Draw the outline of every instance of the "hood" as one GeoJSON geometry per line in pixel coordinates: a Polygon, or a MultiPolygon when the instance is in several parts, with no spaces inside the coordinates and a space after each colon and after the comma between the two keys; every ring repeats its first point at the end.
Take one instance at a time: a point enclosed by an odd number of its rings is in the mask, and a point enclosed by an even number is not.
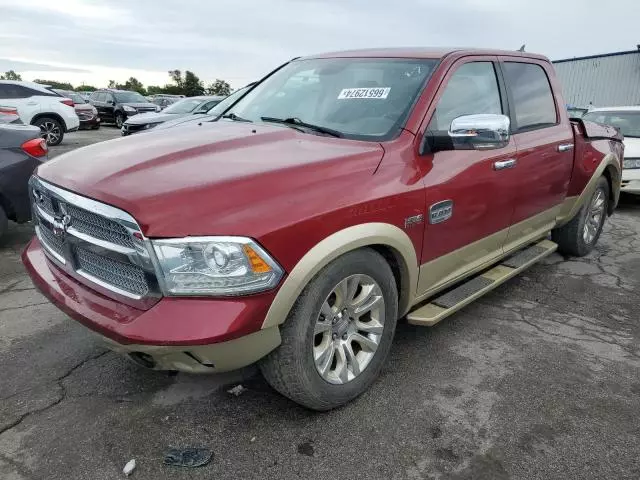
{"type": "Polygon", "coordinates": [[[193,114],[184,116],[180,116],[176,118],[172,116],[172,119],[166,121],[161,125],[157,127],[158,130],[178,126],[178,125],[195,124],[202,122],[210,122],[215,121],[219,118],[206,114],[193,114]]]}
{"type": "Polygon", "coordinates": [[[624,143],[625,147],[624,156],[626,158],[640,158],[640,138],[630,137],[624,137],[624,143]]]}
{"type": "Polygon", "coordinates": [[[138,125],[138,124],[161,123],[173,119],[180,118],[185,115],[190,115],[188,114],[170,114],[159,112],[149,112],[147,113],[141,113],[128,118],[125,123],[130,124],[138,125]]]}
{"type": "Polygon", "coordinates": [[[219,122],[204,122],[197,128],[179,128],[171,135],[154,130],[144,135],[126,137],[99,143],[64,154],[38,168],[37,174],[50,183],[125,210],[137,220],[146,236],[153,237],[208,235],[249,235],[257,238],[268,229],[297,215],[306,218],[318,213],[318,204],[340,203],[353,189],[354,182],[360,186],[376,169],[383,155],[383,149],[379,143],[340,139],[304,133],[282,126],[223,121],[219,122]]]}
{"type": "Polygon", "coordinates": [[[86,103],[82,103],[84,104],[75,104],[74,107],[76,111],[92,111],[94,107],[93,106],[93,105],[86,103]]]}

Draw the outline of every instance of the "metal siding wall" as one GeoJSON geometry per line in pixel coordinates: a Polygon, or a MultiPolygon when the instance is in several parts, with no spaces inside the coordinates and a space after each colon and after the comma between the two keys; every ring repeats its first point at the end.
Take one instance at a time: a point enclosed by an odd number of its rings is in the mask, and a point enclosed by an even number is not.
{"type": "Polygon", "coordinates": [[[640,105],[640,51],[627,54],[579,60],[566,61],[553,64],[563,87],[566,104],[583,107],[592,103],[594,107],[640,105]]]}

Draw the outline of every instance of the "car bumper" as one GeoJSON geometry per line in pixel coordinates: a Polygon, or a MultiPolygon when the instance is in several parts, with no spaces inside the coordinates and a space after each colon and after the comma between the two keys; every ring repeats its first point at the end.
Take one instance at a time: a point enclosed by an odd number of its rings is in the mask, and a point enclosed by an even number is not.
{"type": "Polygon", "coordinates": [[[73,132],[78,130],[80,126],[80,121],[77,115],[73,116],[75,117],[67,118],[65,119],[66,131],[65,133],[68,133],[73,132]]]}
{"type": "Polygon", "coordinates": [[[95,117],[87,118],[81,118],[80,121],[80,129],[89,129],[99,127],[101,123],[101,120],[99,116],[93,116],[95,117]]]}
{"type": "Polygon", "coordinates": [[[19,223],[24,223],[31,219],[31,203],[29,194],[28,183],[30,178],[34,171],[46,158],[38,159],[21,152],[15,152],[8,149],[4,162],[6,166],[0,169],[0,193],[6,202],[7,214],[9,218],[19,223]]]}
{"type": "Polygon", "coordinates": [[[243,298],[222,299],[166,297],[146,311],[125,305],[101,295],[69,277],[48,260],[38,240],[34,238],[23,252],[22,260],[35,286],[55,305],[71,317],[97,333],[108,348],[118,352],[147,367],[159,370],[175,370],[196,373],[229,371],[250,365],[266,355],[281,343],[278,327],[260,329],[274,294],[257,295],[243,298]]]}
{"type": "Polygon", "coordinates": [[[126,136],[137,133],[148,131],[156,127],[160,123],[148,124],[132,124],[124,123],[121,129],[121,135],[126,136]]]}
{"type": "Polygon", "coordinates": [[[623,169],[622,175],[621,186],[621,191],[623,192],[635,194],[640,194],[640,169],[623,169]]]}

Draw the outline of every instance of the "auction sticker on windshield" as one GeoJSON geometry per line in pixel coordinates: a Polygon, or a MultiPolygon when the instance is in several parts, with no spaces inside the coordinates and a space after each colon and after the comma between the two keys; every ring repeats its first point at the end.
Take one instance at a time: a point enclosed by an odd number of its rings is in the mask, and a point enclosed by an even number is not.
{"type": "Polygon", "coordinates": [[[338,99],[386,99],[390,93],[391,87],[375,87],[373,88],[347,88],[342,90],[338,96],[338,99]]]}

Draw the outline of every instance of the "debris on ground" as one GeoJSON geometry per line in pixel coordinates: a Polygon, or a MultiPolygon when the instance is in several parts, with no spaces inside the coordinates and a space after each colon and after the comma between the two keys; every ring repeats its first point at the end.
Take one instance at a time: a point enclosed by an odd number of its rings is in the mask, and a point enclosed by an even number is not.
{"type": "Polygon", "coordinates": [[[124,466],[123,471],[126,477],[130,476],[136,467],[136,460],[132,459],[124,466]]]}
{"type": "Polygon", "coordinates": [[[164,464],[174,466],[189,467],[191,468],[203,466],[210,462],[214,454],[210,450],[203,448],[172,448],[165,453],[164,460],[164,464]]]}
{"type": "Polygon", "coordinates": [[[228,393],[233,395],[237,397],[238,396],[245,392],[247,389],[242,385],[240,384],[228,390],[228,393]]]}

